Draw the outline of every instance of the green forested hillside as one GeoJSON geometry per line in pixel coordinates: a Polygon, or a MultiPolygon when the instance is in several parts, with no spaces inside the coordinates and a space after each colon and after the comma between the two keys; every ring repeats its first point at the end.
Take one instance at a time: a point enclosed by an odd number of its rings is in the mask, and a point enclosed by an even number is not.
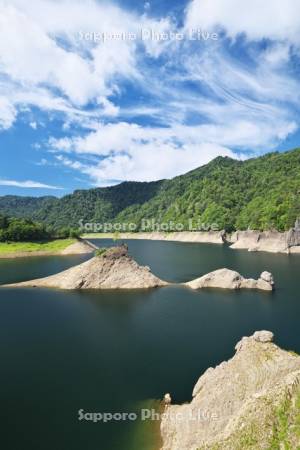
{"type": "Polygon", "coordinates": [[[72,194],[59,199],[52,198],[34,199],[26,197],[0,197],[0,212],[14,216],[25,216],[56,226],[78,226],[79,221],[100,223],[107,222],[135,223],[140,227],[143,219],[153,219],[159,223],[172,221],[183,224],[186,230],[190,219],[196,223],[217,224],[220,229],[277,229],[281,231],[289,229],[300,215],[300,148],[286,153],[271,153],[258,158],[240,161],[225,157],[219,157],[208,164],[174,179],[148,183],[127,182],[111,187],[76,191],[72,194]]]}
{"type": "Polygon", "coordinates": [[[4,214],[11,217],[32,218],[40,208],[42,208],[44,203],[48,204],[57,199],[51,196],[37,197],[7,195],[0,198],[0,213],[4,214]]]}

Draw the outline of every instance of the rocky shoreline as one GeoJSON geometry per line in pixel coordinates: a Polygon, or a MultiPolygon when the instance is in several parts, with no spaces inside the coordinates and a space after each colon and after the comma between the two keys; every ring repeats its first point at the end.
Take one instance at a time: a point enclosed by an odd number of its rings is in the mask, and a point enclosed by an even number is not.
{"type": "MultiPolygon", "coordinates": [[[[275,231],[268,231],[262,232],[253,230],[239,231],[229,234],[224,231],[192,231],[168,233],[158,232],[118,233],[118,239],[131,240],[151,240],[190,243],[199,243],[216,244],[220,245],[229,244],[231,249],[237,250],[240,249],[251,251],[261,251],[274,253],[291,254],[300,254],[300,231],[292,229],[287,232],[282,233],[275,231]]],[[[83,239],[58,252],[50,251],[25,251],[9,253],[0,253],[0,259],[5,259],[35,256],[47,256],[85,254],[91,253],[95,250],[83,239]]],[[[111,239],[116,237],[111,233],[96,233],[84,235],[84,238],[99,239],[111,239]]]]}
{"type": "MultiPolygon", "coordinates": [[[[199,232],[195,231],[183,231],[181,232],[172,232],[168,233],[164,232],[142,232],[122,233],[118,233],[118,239],[139,240],[145,240],[168,241],[182,242],[193,243],[205,243],[220,244],[224,244],[224,238],[223,240],[224,231],[209,231],[205,232],[203,231],[199,232]]],[[[116,236],[112,233],[93,233],[89,234],[86,234],[82,237],[93,239],[106,239],[113,238],[116,236]]]]}
{"type": "Polygon", "coordinates": [[[273,333],[269,331],[257,331],[252,336],[243,338],[235,347],[236,353],[229,361],[223,362],[215,368],[209,368],[199,379],[194,387],[192,402],[181,405],[171,405],[169,395],[161,422],[161,434],[163,442],[162,450],[234,450],[278,448],[299,448],[300,442],[300,412],[299,408],[300,396],[300,356],[292,352],[283,350],[273,343],[273,333]]]}
{"type": "Polygon", "coordinates": [[[231,244],[231,249],[246,249],[249,251],[262,251],[276,253],[296,253],[300,252],[300,231],[292,229],[287,232],[282,233],[275,231],[265,231],[265,232],[246,230],[248,231],[238,231],[230,235],[226,236],[226,240],[231,244]]]}
{"type": "MultiPolygon", "coordinates": [[[[229,234],[224,231],[188,231],[164,233],[162,232],[150,232],[122,233],[118,234],[118,239],[133,239],[182,242],[191,243],[230,244],[230,248],[235,249],[245,249],[249,251],[262,251],[275,253],[292,254],[300,254],[300,231],[297,229],[292,229],[286,232],[268,231],[262,232],[253,230],[239,231],[229,234]]],[[[86,234],[85,237],[99,239],[106,239],[115,237],[112,233],[86,234]]]]}

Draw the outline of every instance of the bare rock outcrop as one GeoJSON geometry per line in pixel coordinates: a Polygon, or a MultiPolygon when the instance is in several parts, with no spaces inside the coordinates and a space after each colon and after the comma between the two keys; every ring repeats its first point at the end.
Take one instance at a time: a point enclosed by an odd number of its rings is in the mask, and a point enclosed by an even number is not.
{"type": "Polygon", "coordinates": [[[248,251],[262,251],[276,253],[300,253],[300,231],[298,221],[296,221],[295,227],[286,232],[270,231],[266,231],[262,232],[253,230],[239,231],[234,232],[232,235],[227,235],[226,240],[233,245],[229,248],[236,249],[248,249],[248,251]]]}
{"type": "Polygon", "coordinates": [[[272,274],[268,272],[264,271],[260,276],[258,280],[245,278],[237,272],[226,268],[222,268],[209,273],[199,278],[193,280],[189,282],[185,283],[185,285],[193,289],[209,288],[232,289],[256,289],[270,291],[274,290],[274,280],[272,274]]]}
{"type": "Polygon", "coordinates": [[[249,449],[256,450],[272,448],[299,448],[300,442],[299,427],[300,413],[299,409],[300,391],[300,356],[292,352],[284,351],[273,343],[273,333],[266,331],[257,331],[252,336],[243,338],[235,347],[236,353],[229,361],[223,362],[215,368],[210,368],[200,377],[193,390],[193,398],[191,402],[183,405],[167,405],[161,421],[162,450],[244,450],[249,449]]]}
{"type": "Polygon", "coordinates": [[[168,284],[151,273],[149,267],[139,266],[128,254],[128,250],[126,246],[119,247],[113,247],[107,250],[100,256],[96,256],[89,260],[81,264],[57,274],[43,278],[9,285],[11,287],[50,287],[64,289],[135,289],[152,288],[168,284]]]}

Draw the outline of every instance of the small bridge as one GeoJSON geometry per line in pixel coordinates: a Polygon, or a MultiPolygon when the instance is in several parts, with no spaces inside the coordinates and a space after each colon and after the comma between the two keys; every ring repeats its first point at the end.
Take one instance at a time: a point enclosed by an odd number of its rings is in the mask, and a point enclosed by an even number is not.
{"type": "Polygon", "coordinates": [[[97,245],[88,240],[84,238],[78,237],[78,240],[86,244],[95,250],[97,250],[100,248],[97,245]]]}

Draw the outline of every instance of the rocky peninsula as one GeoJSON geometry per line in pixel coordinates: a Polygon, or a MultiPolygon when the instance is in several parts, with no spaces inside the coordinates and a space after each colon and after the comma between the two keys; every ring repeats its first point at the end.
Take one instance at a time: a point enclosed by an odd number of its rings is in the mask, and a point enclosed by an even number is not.
{"type": "MultiPolygon", "coordinates": [[[[4,287],[41,287],[65,289],[131,289],[150,288],[166,286],[172,284],[162,280],[153,274],[148,266],[140,266],[128,253],[128,246],[124,244],[118,247],[113,247],[96,251],[96,256],[85,262],[54,275],[38,279],[7,285],[4,287]]],[[[272,291],[274,287],[273,275],[266,271],[261,274],[258,280],[250,279],[246,279],[237,272],[225,268],[214,271],[182,285],[195,289],[199,289],[209,287],[235,290],[243,288],[250,289],[256,289],[272,291]]]]}
{"type": "Polygon", "coordinates": [[[43,278],[9,285],[11,287],[41,287],[67,289],[137,289],[152,288],[166,285],[167,283],[152,274],[149,267],[140,266],[129,256],[127,246],[121,246],[119,247],[113,247],[104,251],[101,255],[94,257],[83,263],[57,274],[43,278]]]}
{"type": "Polygon", "coordinates": [[[185,285],[193,289],[210,288],[233,289],[255,289],[268,291],[272,291],[274,288],[274,280],[272,274],[266,271],[262,272],[258,280],[252,279],[247,279],[235,271],[224,268],[209,273],[199,278],[193,280],[189,282],[185,283],[185,285]]]}
{"type": "Polygon", "coordinates": [[[300,447],[300,356],[292,352],[283,350],[273,343],[273,333],[269,331],[258,331],[249,337],[244,337],[235,347],[236,353],[229,361],[223,362],[215,368],[209,368],[199,379],[194,387],[192,402],[181,405],[172,405],[166,404],[161,423],[161,434],[163,442],[162,450],[254,450],[274,448],[284,448],[295,449],[300,447]]]}

